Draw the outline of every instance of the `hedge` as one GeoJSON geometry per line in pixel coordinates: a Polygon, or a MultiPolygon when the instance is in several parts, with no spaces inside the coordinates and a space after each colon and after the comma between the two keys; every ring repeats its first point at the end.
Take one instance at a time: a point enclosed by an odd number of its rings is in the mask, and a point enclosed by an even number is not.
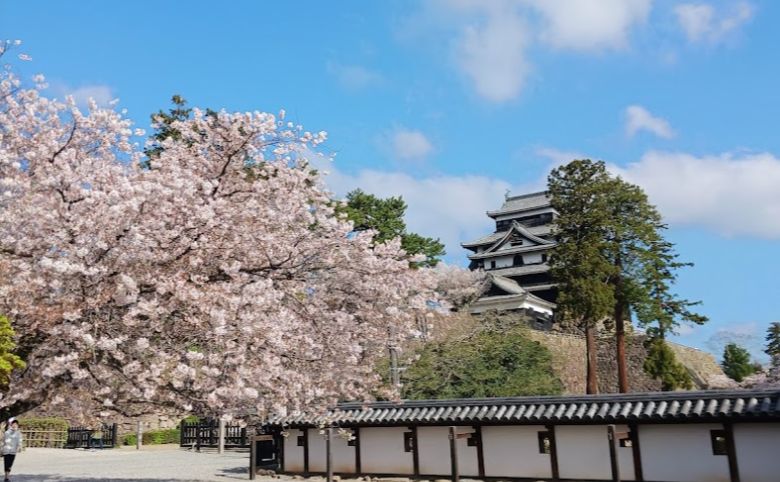
{"type": "MultiPolygon", "coordinates": [[[[178,444],[180,441],[180,430],[176,427],[171,429],[161,429],[144,432],[142,436],[142,444],[147,445],[170,444],[174,443],[178,444]]],[[[135,445],[137,441],[137,437],[136,434],[128,434],[123,437],[122,442],[125,445],[135,445]]]]}

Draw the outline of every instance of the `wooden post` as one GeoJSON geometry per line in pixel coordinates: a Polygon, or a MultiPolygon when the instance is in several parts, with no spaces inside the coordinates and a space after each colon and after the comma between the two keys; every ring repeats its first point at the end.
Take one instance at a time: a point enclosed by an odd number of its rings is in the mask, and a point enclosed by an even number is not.
{"type": "Polygon", "coordinates": [[[420,476],[419,461],[418,434],[418,430],[417,426],[410,427],[412,434],[412,444],[413,466],[413,474],[416,476],[420,476]]]}
{"type": "Polygon", "coordinates": [[[196,448],[199,453],[201,450],[201,441],[202,423],[200,418],[199,416],[196,426],[196,448]]]}
{"type": "Polygon", "coordinates": [[[478,425],[474,427],[474,432],[471,437],[475,437],[475,441],[477,453],[478,471],[478,478],[485,479],[485,473],[484,456],[482,440],[482,427],[478,425]]]}
{"type": "Polygon", "coordinates": [[[355,468],[357,476],[361,475],[362,471],[361,451],[360,436],[360,428],[356,426],[353,430],[355,440],[354,438],[355,460],[355,468]]]}
{"type": "Polygon", "coordinates": [[[733,426],[731,422],[726,422],[723,424],[726,436],[727,453],[731,482],[740,482],[739,470],[738,467],[735,442],[733,430],[733,426]]]}
{"type": "Polygon", "coordinates": [[[326,478],[327,482],[333,482],[333,475],[332,452],[332,427],[327,427],[326,432],[326,478]]]}
{"type": "Polygon", "coordinates": [[[112,427],[112,435],[111,439],[112,447],[115,448],[117,447],[117,424],[113,422],[112,427]]]}
{"type": "Polygon", "coordinates": [[[629,424],[630,435],[631,433],[632,450],[634,469],[635,481],[640,482],[644,482],[639,438],[639,433],[638,424],[634,423],[629,424]]]}
{"type": "Polygon", "coordinates": [[[616,441],[615,425],[608,425],[607,430],[609,446],[610,460],[611,464],[612,480],[614,482],[620,482],[619,465],[618,457],[616,447],[616,441]]]}
{"type": "Polygon", "coordinates": [[[456,427],[452,425],[449,429],[450,452],[451,458],[451,473],[453,482],[459,482],[458,454],[457,453],[457,440],[456,427]]]}
{"type": "Polygon", "coordinates": [[[256,476],[256,467],[257,463],[256,458],[256,440],[254,436],[249,437],[250,459],[249,476],[250,480],[255,480],[256,476]]]}
{"type": "Polygon", "coordinates": [[[302,428],[304,445],[303,446],[304,468],[304,474],[309,475],[309,445],[308,440],[309,428],[302,428]]]}
{"type": "Polygon", "coordinates": [[[549,434],[550,446],[550,453],[551,471],[552,479],[556,481],[559,480],[559,472],[557,452],[557,447],[555,430],[555,426],[551,424],[546,425],[546,429],[549,434]]]}
{"type": "Polygon", "coordinates": [[[218,453],[223,455],[225,446],[225,420],[221,417],[219,418],[218,437],[218,453]]]}
{"type": "Polygon", "coordinates": [[[137,436],[136,449],[140,451],[142,444],[142,433],[143,435],[142,427],[142,423],[143,422],[139,421],[137,423],[136,438],[137,436]]]}

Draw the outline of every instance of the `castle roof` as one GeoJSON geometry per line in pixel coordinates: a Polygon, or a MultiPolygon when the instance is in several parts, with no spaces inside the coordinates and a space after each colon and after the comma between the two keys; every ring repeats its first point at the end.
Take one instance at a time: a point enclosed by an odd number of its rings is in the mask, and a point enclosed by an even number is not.
{"type": "Polygon", "coordinates": [[[487,216],[494,217],[504,214],[515,213],[549,207],[551,206],[549,197],[546,191],[532,193],[507,197],[500,209],[492,211],[488,211],[487,216]]]}

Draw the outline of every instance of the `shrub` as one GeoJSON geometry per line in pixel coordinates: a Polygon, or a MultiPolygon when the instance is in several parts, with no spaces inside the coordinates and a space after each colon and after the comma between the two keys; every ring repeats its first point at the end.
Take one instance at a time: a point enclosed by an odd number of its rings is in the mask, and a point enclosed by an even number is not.
{"type": "Polygon", "coordinates": [[[553,371],[551,354],[546,347],[529,338],[526,327],[521,323],[505,323],[488,320],[466,336],[457,339],[428,343],[418,353],[418,358],[401,374],[403,398],[413,399],[462,398],[560,394],[563,386],[553,371]]]}
{"type": "MultiPolygon", "coordinates": [[[[142,436],[142,445],[152,445],[178,443],[180,442],[180,431],[177,427],[170,429],[164,429],[152,430],[144,432],[142,436]]],[[[137,441],[137,437],[135,433],[125,435],[122,439],[123,445],[135,445],[137,441]]]]}

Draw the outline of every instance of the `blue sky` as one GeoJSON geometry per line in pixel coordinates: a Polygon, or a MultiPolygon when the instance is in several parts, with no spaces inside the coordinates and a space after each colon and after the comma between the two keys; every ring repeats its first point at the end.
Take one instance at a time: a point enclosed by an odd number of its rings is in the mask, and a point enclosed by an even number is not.
{"type": "Polygon", "coordinates": [[[549,168],[577,156],[607,160],[614,171],[643,186],[671,225],[669,234],[684,259],[697,263],[680,274],[679,294],[703,302],[701,310],[712,319],[706,327],[683,330],[679,341],[717,352],[725,339],[736,338],[758,354],[766,325],[780,319],[780,137],[778,133],[780,66],[778,62],[780,3],[767,0],[508,0],[285,2],[176,2],[22,1],[0,0],[0,37],[23,40],[23,50],[33,61],[16,64],[22,76],[45,73],[53,96],[95,97],[101,103],[116,97],[140,127],[148,128],[148,114],[166,106],[176,92],[197,106],[231,110],[287,110],[288,117],[312,130],[328,130],[327,152],[335,155],[327,182],[340,195],[357,186],[380,195],[403,195],[409,204],[409,227],[447,242],[449,263],[464,263],[465,253],[457,243],[491,231],[485,211],[499,206],[507,190],[516,193],[542,188],[549,168]]]}

